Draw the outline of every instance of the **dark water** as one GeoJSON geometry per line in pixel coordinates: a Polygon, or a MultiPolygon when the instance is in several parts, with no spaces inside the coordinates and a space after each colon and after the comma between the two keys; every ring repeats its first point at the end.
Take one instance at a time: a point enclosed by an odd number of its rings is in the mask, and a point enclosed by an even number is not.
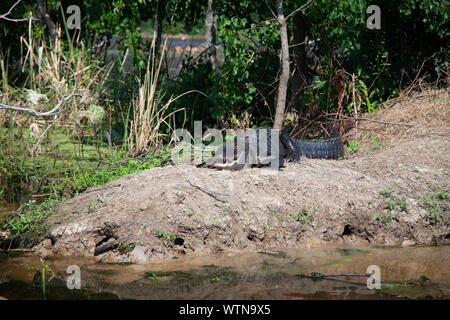
{"type": "MultiPolygon", "coordinates": [[[[90,258],[66,257],[47,259],[44,262],[54,273],[46,272],[46,284],[45,295],[47,299],[450,299],[450,246],[436,247],[381,248],[367,247],[343,247],[296,250],[291,249],[274,252],[249,253],[198,257],[186,257],[144,264],[112,264],[97,262],[90,258]],[[68,275],[65,271],[70,264],[80,267],[81,289],[68,290],[66,282],[68,275]],[[381,280],[381,289],[368,289],[366,272],[369,265],[379,265],[381,280]],[[320,279],[305,276],[313,272],[331,276],[320,279]]],[[[0,254],[0,297],[7,299],[42,299],[44,295],[41,281],[36,276],[36,272],[43,269],[39,257],[31,253],[20,253],[0,254]]]]}

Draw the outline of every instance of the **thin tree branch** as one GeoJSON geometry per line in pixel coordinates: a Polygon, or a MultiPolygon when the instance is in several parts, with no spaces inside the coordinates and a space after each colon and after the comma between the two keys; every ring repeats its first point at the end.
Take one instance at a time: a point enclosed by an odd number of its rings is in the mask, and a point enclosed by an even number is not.
{"type": "Polygon", "coordinates": [[[307,44],[308,41],[306,40],[300,43],[297,43],[289,46],[289,48],[295,47],[298,46],[307,44]]]}
{"type": "MultiPolygon", "coordinates": [[[[71,100],[75,96],[81,97],[82,95],[76,92],[77,82],[76,75],[72,68],[66,66],[73,74],[75,85],[74,83],[74,88],[72,92],[66,97],[62,97],[57,104],[52,110],[45,112],[39,112],[33,109],[18,107],[6,105],[0,103],[0,110],[2,109],[16,111],[30,114],[37,117],[42,117],[58,115],[66,110],[64,108],[58,111],[62,105],[71,100]]],[[[59,91],[55,90],[59,95],[59,91]]]]}
{"type": "Polygon", "coordinates": [[[17,19],[9,18],[6,16],[10,15],[15,8],[21,1],[22,0],[18,0],[8,11],[7,13],[0,15],[0,19],[2,19],[13,22],[21,22],[30,20],[34,20],[36,21],[40,19],[33,18],[31,12],[30,14],[27,18],[17,19]]]}
{"type": "Polygon", "coordinates": [[[281,24],[281,23],[278,18],[277,16],[270,6],[268,2],[268,0],[265,0],[265,3],[268,8],[273,16],[274,16],[275,20],[278,21],[279,24],[281,24]]]}
{"type": "Polygon", "coordinates": [[[305,10],[309,8],[314,2],[314,0],[308,0],[308,2],[302,6],[298,8],[291,13],[287,16],[285,17],[284,22],[285,24],[287,21],[287,20],[300,12],[305,10]]]}
{"type": "Polygon", "coordinates": [[[33,147],[31,151],[31,156],[34,157],[34,154],[36,150],[40,144],[43,138],[50,128],[59,121],[62,117],[63,116],[60,116],[52,122],[43,132],[40,136],[37,141],[33,147]]]}
{"type": "Polygon", "coordinates": [[[189,184],[193,187],[194,187],[203,192],[209,195],[218,201],[225,203],[227,202],[216,197],[216,195],[229,196],[229,194],[212,191],[210,191],[204,188],[194,184],[188,179],[189,184]]]}
{"type": "MultiPolygon", "coordinates": [[[[343,116],[343,119],[330,119],[328,120],[339,121],[366,121],[379,123],[389,125],[393,125],[408,126],[412,127],[416,126],[414,124],[399,122],[393,122],[385,121],[374,119],[359,117],[358,118],[354,117],[343,116]]],[[[331,113],[327,115],[334,115],[337,113],[331,113]]]]}

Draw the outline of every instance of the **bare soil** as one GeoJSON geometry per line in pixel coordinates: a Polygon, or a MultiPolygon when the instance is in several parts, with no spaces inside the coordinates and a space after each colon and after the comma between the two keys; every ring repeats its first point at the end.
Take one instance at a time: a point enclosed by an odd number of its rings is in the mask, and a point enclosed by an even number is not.
{"type": "MultiPolygon", "coordinates": [[[[126,176],[100,187],[92,188],[61,205],[47,220],[48,236],[34,249],[42,255],[69,255],[94,256],[105,261],[130,261],[142,262],[182,255],[200,255],[244,251],[275,250],[281,248],[301,248],[343,243],[381,245],[441,244],[449,242],[450,234],[448,211],[450,136],[450,103],[448,90],[423,92],[369,117],[382,121],[407,123],[413,126],[385,124],[378,122],[360,121],[356,135],[362,146],[353,154],[348,154],[344,160],[330,160],[302,159],[300,163],[289,163],[278,172],[258,168],[234,172],[200,168],[188,165],[156,168],[126,176]],[[446,192],[437,223],[432,223],[428,217],[430,211],[423,201],[423,196],[446,192]]],[[[345,138],[350,141],[355,138],[355,130],[351,130],[345,138]]]]}

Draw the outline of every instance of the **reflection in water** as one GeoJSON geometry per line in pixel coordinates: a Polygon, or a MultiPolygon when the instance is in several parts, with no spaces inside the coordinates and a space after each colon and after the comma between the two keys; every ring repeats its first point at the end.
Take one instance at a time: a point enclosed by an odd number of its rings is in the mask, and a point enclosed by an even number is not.
{"type": "MultiPolygon", "coordinates": [[[[90,258],[69,257],[45,259],[46,263],[54,273],[54,277],[47,286],[47,299],[57,299],[116,298],[115,294],[99,296],[97,292],[107,292],[116,294],[120,299],[353,299],[446,298],[450,297],[450,269],[444,266],[450,265],[450,246],[436,247],[382,248],[363,247],[359,248],[348,247],[304,249],[302,250],[292,249],[274,252],[249,253],[196,257],[186,257],[144,264],[113,264],[99,263],[90,258]],[[319,280],[300,276],[314,272],[324,275],[365,274],[369,265],[380,266],[382,290],[368,290],[366,277],[336,276],[319,280]],[[71,265],[80,266],[82,290],[76,292],[66,289],[66,268],[71,265]]],[[[33,254],[11,255],[2,255],[0,259],[0,296],[12,299],[41,298],[39,288],[32,291],[23,289],[32,287],[32,280],[37,270],[41,269],[40,258],[33,254]],[[9,274],[9,280],[1,277],[9,274]]]]}
{"type": "Polygon", "coordinates": [[[9,216],[14,214],[15,212],[19,207],[20,206],[16,203],[11,203],[3,201],[0,200],[0,222],[2,221],[9,216]]]}

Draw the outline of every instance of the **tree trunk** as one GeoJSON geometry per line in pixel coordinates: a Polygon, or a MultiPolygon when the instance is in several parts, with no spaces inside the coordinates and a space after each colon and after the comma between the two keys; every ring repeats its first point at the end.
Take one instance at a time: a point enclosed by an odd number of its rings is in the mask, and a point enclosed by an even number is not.
{"type": "Polygon", "coordinates": [[[280,25],[279,27],[280,31],[281,45],[280,60],[282,65],[280,78],[277,97],[276,101],[276,105],[274,125],[273,124],[274,129],[282,129],[285,114],[284,114],[286,103],[286,97],[290,71],[289,68],[289,46],[287,32],[287,27],[283,11],[282,0],[277,0],[277,18],[280,25]]]}
{"type": "Polygon", "coordinates": [[[156,56],[158,56],[160,49],[162,38],[164,11],[164,1],[162,0],[158,0],[157,3],[156,13],[155,26],[156,33],[155,46],[155,50],[156,56]]]}
{"type": "Polygon", "coordinates": [[[216,67],[216,61],[217,59],[215,43],[216,45],[216,20],[215,13],[212,7],[213,0],[208,0],[208,4],[207,9],[205,23],[206,31],[205,33],[207,53],[209,54],[209,60],[211,63],[214,70],[216,67]]]}
{"type": "Polygon", "coordinates": [[[54,22],[52,20],[47,12],[46,0],[37,0],[38,9],[36,12],[38,17],[40,21],[45,21],[49,31],[51,39],[51,41],[52,47],[55,43],[56,37],[56,26],[54,22]]]}
{"type": "Polygon", "coordinates": [[[304,17],[303,13],[298,13],[293,17],[294,31],[294,43],[292,49],[292,58],[294,69],[291,86],[291,100],[289,104],[289,109],[296,109],[300,113],[302,106],[303,91],[306,83],[306,47],[305,43],[306,37],[306,29],[304,17]]]}

